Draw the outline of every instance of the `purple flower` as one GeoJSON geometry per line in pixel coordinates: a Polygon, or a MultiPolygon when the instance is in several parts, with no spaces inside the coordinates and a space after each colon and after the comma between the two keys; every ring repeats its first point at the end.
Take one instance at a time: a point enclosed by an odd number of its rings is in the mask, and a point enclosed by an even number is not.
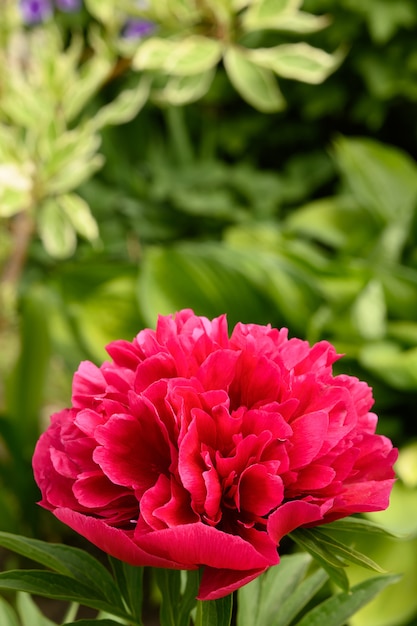
{"type": "Polygon", "coordinates": [[[39,22],[43,21],[51,16],[53,12],[53,8],[52,4],[50,0],[20,0],[20,8],[21,12],[24,22],[30,24],[39,22]]]}
{"type": "Polygon", "coordinates": [[[155,29],[155,24],[150,21],[142,19],[132,19],[127,22],[123,30],[123,36],[126,38],[135,38],[139,39],[147,36],[153,33],[155,29]]]}
{"type": "Polygon", "coordinates": [[[81,0],[55,0],[55,4],[58,9],[65,12],[70,12],[79,10],[81,7],[81,0]]]}

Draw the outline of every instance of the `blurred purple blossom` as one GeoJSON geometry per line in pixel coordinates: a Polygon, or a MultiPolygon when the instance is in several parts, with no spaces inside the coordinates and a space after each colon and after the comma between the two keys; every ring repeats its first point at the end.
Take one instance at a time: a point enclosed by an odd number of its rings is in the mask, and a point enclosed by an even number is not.
{"type": "Polygon", "coordinates": [[[23,20],[26,24],[33,24],[45,21],[53,15],[54,8],[67,12],[77,11],[81,8],[82,0],[55,0],[54,4],[51,0],[20,0],[19,3],[21,13],[23,20]]]}
{"type": "Polygon", "coordinates": [[[53,9],[52,2],[49,0],[20,0],[20,8],[21,12],[24,22],[30,24],[39,22],[43,21],[52,15],[53,9]]]}
{"type": "Polygon", "coordinates": [[[150,21],[142,19],[132,19],[127,21],[124,27],[123,32],[123,36],[127,38],[135,38],[139,39],[152,34],[155,30],[155,24],[150,21]]]}
{"type": "Polygon", "coordinates": [[[58,9],[62,11],[69,12],[76,11],[80,9],[82,4],[81,0],[55,0],[55,4],[58,9]]]}

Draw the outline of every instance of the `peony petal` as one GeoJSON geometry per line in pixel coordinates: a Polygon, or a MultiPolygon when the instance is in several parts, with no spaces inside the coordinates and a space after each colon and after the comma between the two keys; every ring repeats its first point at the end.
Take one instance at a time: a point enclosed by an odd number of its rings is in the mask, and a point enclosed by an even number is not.
{"type": "Polygon", "coordinates": [[[228,568],[242,571],[256,569],[263,569],[268,566],[277,563],[278,559],[276,548],[265,532],[259,532],[260,537],[258,549],[239,536],[223,532],[213,527],[198,522],[157,531],[146,534],[135,534],[134,540],[144,551],[175,562],[182,562],[186,570],[197,564],[223,569],[226,564],[228,568]]]}
{"type": "Polygon", "coordinates": [[[239,511],[243,511],[251,513],[257,516],[264,516],[281,504],[283,498],[284,490],[282,480],[279,476],[270,475],[264,465],[258,464],[249,467],[242,472],[238,486],[238,496],[237,507],[239,511]]]}
{"type": "Polygon", "coordinates": [[[210,567],[204,567],[198,595],[196,599],[203,600],[214,600],[228,595],[256,578],[264,572],[267,568],[249,570],[243,572],[230,569],[218,569],[210,567]]]}
{"type": "Polygon", "coordinates": [[[73,378],[72,397],[72,403],[75,408],[94,408],[97,404],[97,400],[101,398],[104,394],[106,389],[106,383],[100,368],[88,361],[82,361],[78,369],[73,378]]]}
{"type": "Polygon", "coordinates": [[[298,418],[291,423],[293,430],[293,434],[290,440],[291,444],[289,451],[290,465],[291,469],[295,469],[306,466],[314,460],[318,455],[323,445],[326,436],[328,425],[328,415],[323,411],[317,411],[317,412],[306,414],[298,418]]]}
{"type": "MultiPolygon", "coordinates": [[[[153,553],[149,553],[135,543],[131,537],[132,533],[128,534],[125,530],[118,529],[108,525],[102,520],[76,512],[68,508],[57,508],[53,512],[58,519],[80,534],[96,546],[108,554],[125,562],[135,566],[147,566],[162,567],[174,569],[184,569],[184,565],[181,561],[177,562],[169,559],[164,558],[153,553]]],[[[188,566],[188,569],[195,569],[195,567],[188,566]]]]}
{"type": "Polygon", "coordinates": [[[320,507],[318,505],[309,503],[301,500],[292,500],[285,503],[277,509],[274,513],[269,516],[267,527],[268,534],[278,546],[283,537],[297,528],[313,522],[319,522],[323,517],[320,507]]]}

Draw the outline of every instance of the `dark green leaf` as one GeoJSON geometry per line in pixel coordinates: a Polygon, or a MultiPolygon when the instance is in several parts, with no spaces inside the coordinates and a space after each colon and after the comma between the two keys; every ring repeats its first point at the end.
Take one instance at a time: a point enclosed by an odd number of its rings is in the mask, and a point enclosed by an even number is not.
{"type": "Polygon", "coordinates": [[[125,600],[133,617],[141,623],[143,596],[143,567],[137,567],[130,565],[110,556],[109,559],[116,582],[121,595],[125,600]]]}
{"type": "Polygon", "coordinates": [[[336,556],[328,549],[326,547],[319,544],[309,535],[307,529],[299,529],[290,534],[293,540],[314,557],[318,563],[328,574],[335,584],[345,591],[349,591],[349,583],[345,570],[346,565],[341,559],[336,556]]]}
{"type": "Polygon", "coordinates": [[[88,587],[112,604],[122,608],[123,604],[120,596],[115,588],[114,582],[110,574],[104,566],[88,553],[80,549],[59,544],[53,544],[0,531],[0,545],[59,573],[70,577],[88,587]]]}
{"type": "Polygon", "coordinates": [[[129,616],[124,609],[110,603],[104,596],[88,586],[67,576],[53,572],[38,570],[13,570],[0,573],[0,589],[23,591],[32,594],[55,599],[79,603],[98,610],[103,610],[107,612],[124,618],[129,616]]]}
{"type": "Polygon", "coordinates": [[[385,570],[365,555],[340,542],[334,538],[324,530],[318,528],[314,528],[309,531],[310,536],[322,547],[331,551],[335,555],[343,561],[354,563],[357,565],[376,571],[380,573],[385,573],[385,570]]]}

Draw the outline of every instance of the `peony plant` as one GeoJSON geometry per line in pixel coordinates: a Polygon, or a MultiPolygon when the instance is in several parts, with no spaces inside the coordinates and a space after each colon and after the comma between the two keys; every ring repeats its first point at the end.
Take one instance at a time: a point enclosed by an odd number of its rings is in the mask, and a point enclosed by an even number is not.
{"type": "MultiPolygon", "coordinates": [[[[373,578],[350,592],[344,569],[349,560],[378,570],[377,565],[337,540],[337,533],[352,529],[379,531],[371,524],[349,515],[386,509],[394,479],[393,465],[398,453],[388,438],[376,433],[377,417],[371,410],[373,402],[371,387],[354,377],[332,372],[339,355],[327,340],[311,346],[305,341],[289,337],[285,328],[238,323],[229,337],[226,315],[210,320],[186,309],[173,316],[160,316],[155,330],[143,329],[132,341],[116,340],[107,347],[111,360],[98,367],[89,361],[82,362],[73,379],[72,407],[56,413],[35,447],[33,459],[34,476],[42,494],[40,504],[64,523],[109,555],[123,597],[131,603],[140,588],[137,571],[145,566],[156,568],[156,578],[162,593],[161,625],[188,626],[191,613],[195,624],[230,624],[233,592],[255,583],[252,602],[243,588],[240,601],[250,605],[262,596],[279,589],[293,568],[301,582],[311,558],[301,552],[280,558],[280,545],[288,533],[308,553],[314,555],[321,567],[310,581],[310,595],[323,585],[329,576],[345,590],[337,597],[337,620],[325,624],[343,624],[347,615],[396,578],[392,576],[373,578]]],[[[56,569],[59,579],[21,572],[0,574],[0,585],[46,594],[43,584],[64,599],[80,598],[90,606],[108,611],[132,624],[142,624],[137,600],[132,614],[110,584],[108,571],[85,554],[31,540],[17,540],[2,532],[0,543],[56,569]],[[72,596],[62,579],[63,573],[77,583],[72,596]],[[83,585],[95,589],[91,600],[83,585]]],[[[301,599],[289,588],[291,614],[297,613],[311,596],[303,594],[301,599]]],[[[240,625],[249,624],[246,612],[240,612],[240,625]]],[[[323,619],[334,607],[325,604],[323,619]]]]}

